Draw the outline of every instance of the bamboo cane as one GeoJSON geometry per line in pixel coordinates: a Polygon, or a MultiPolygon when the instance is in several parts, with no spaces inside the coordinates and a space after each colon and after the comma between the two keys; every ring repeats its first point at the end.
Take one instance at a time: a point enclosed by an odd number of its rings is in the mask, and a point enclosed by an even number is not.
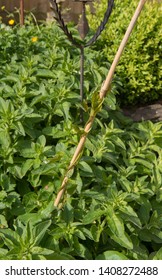
{"type": "Polygon", "coordinates": [[[57,207],[65,191],[67,182],[68,182],[69,176],[70,171],[72,171],[76,164],[83,150],[86,139],[88,134],[92,127],[95,117],[99,110],[99,109],[102,105],[103,100],[107,93],[110,87],[111,82],[117,65],[124,49],[126,45],[131,33],[140,14],[144,5],[147,0],[140,0],[135,12],[132,18],[125,34],[116,54],[113,62],[111,66],[108,74],[105,81],[100,90],[99,95],[100,102],[98,103],[98,107],[96,111],[93,111],[93,112],[90,116],[88,121],[85,126],[83,135],[81,137],[77,147],[69,165],[68,169],[66,173],[62,182],[61,187],[59,191],[55,200],[54,205],[55,206],[57,207]]]}

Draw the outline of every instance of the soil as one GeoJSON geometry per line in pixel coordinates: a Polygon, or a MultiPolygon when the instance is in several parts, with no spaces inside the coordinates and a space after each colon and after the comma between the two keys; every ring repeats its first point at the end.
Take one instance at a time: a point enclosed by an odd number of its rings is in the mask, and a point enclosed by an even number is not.
{"type": "Polygon", "coordinates": [[[156,103],[143,106],[138,106],[123,108],[122,109],[124,115],[130,117],[134,121],[136,122],[144,120],[150,120],[154,122],[162,121],[162,98],[160,101],[159,99],[156,103]]]}

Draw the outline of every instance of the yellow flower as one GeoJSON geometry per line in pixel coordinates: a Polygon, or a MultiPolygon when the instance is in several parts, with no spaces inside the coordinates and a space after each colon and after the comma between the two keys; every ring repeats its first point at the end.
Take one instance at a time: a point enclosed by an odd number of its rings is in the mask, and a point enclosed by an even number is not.
{"type": "Polygon", "coordinates": [[[37,42],[38,41],[38,37],[36,36],[34,38],[33,36],[31,40],[33,41],[31,42],[37,42]]]}
{"type": "Polygon", "coordinates": [[[10,19],[8,23],[10,24],[8,25],[14,25],[15,21],[12,19],[11,20],[10,19]]]}
{"type": "Polygon", "coordinates": [[[5,10],[5,6],[3,6],[2,5],[1,10],[5,10]]]}

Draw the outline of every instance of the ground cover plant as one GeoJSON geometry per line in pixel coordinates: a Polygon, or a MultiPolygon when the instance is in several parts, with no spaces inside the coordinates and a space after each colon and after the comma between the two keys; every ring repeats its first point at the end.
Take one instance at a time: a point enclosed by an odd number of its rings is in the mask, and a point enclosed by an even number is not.
{"type": "MultiPolygon", "coordinates": [[[[0,182],[0,259],[138,259],[162,259],[162,192],[161,188],[162,178],[162,123],[143,122],[134,124],[130,119],[125,118],[117,108],[115,95],[121,85],[117,78],[113,82],[111,93],[106,97],[102,111],[98,114],[91,132],[87,140],[85,149],[75,170],[69,179],[66,192],[60,209],[55,208],[53,203],[72,155],[82,132],[80,121],[79,72],[79,58],[77,50],[72,49],[62,32],[58,28],[54,22],[50,25],[44,25],[36,26],[31,24],[20,28],[16,26],[12,28],[3,25],[0,32],[0,182]]],[[[89,109],[89,103],[93,94],[105,78],[109,64],[102,59],[101,53],[87,49],[85,64],[85,91],[87,99],[83,106],[85,122],[89,109]]]]}

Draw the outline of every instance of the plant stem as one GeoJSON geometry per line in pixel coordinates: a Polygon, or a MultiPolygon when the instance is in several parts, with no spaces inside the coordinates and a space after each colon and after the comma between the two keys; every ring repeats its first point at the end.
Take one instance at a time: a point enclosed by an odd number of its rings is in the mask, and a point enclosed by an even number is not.
{"type": "MultiPolygon", "coordinates": [[[[124,49],[126,45],[132,31],[137,20],[144,5],[147,0],[140,0],[136,10],[133,16],[125,34],[117,52],[108,74],[105,81],[100,90],[99,96],[101,101],[103,100],[107,93],[110,87],[111,82],[117,65],[124,49]]],[[[67,172],[64,178],[60,189],[55,200],[54,205],[55,206],[57,207],[65,191],[69,176],[68,177],[68,172],[70,171],[76,166],[78,158],[79,158],[83,150],[86,139],[88,134],[91,129],[97,112],[94,112],[93,115],[90,115],[89,119],[85,126],[83,135],[81,137],[77,147],[69,165],[67,172]]]]}
{"type": "MultiPolygon", "coordinates": [[[[80,96],[81,102],[83,105],[84,93],[84,47],[83,47],[79,50],[81,51],[80,66],[80,96]]],[[[83,125],[83,110],[81,107],[80,112],[80,121],[83,125]]]]}

